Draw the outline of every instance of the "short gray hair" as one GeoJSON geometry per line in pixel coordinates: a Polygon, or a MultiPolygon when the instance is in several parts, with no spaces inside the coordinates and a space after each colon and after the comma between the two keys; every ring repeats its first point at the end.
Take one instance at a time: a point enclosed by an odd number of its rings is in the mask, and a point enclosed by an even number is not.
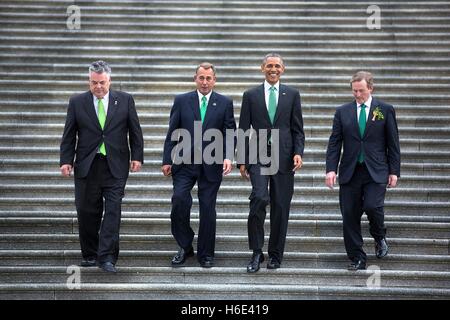
{"type": "Polygon", "coordinates": [[[266,54],[263,60],[262,64],[265,65],[267,62],[268,58],[275,57],[275,58],[279,58],[281,62],[281,63],[284,67],[284,61],[281,55],[273,52],[266,54]]]}
{"type": "Polygon", "coordinates": [[[111,70],[110,66],[104,61],[100,60],[98,61],[92,62],[89,68],[89,72],[94,72],[100,74],[105,73],[109,75],[107,76],[111,76],[111,70]]]}
{"type": "Polygon", "coordinates": [[[373,76],[370,72],[364,71],[359,71],[353,75],[351,81],[350,80],[350,85],[352,88],[352,83],[355,82],[359,82],[363,80],[365,80],[369,89],[373,88],[374,84],[374,80],[373,76]]]}
{"type": "Polygon", "coordinates": [[[196,69],[196,74],[197,74],[199,69],[202,68],[206,70],[208,69],[212,69],[214,76],[216,76],[216,69],[214,65],[208,62],[204,62],[200,64],[199,64],[196,69]]]}

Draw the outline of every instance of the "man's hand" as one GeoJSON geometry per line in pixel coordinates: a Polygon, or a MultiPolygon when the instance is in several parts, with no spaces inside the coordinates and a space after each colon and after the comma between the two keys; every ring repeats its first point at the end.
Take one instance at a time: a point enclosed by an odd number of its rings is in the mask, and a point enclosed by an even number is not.
{"type": "Polygon", "coordinates": [[[395,188],[397,185],[398,177],[395,175],[389,175],[388,183],[387,187],[390,188],[395,188]]]}
{"type": "Polygon", "coordinates": [[[245,165],[240,165],[239,170],[240,168],[240,173],[242,177],[243,178],[247,180],[249,180],[249,176],[248,172],[245,167],[245,165]]]}
{"type": "Polygon", "coordinates": [[[294,166],[293,171],[295,171],[301,168],[303,163],[302,160],[301,156],[299,155],[294,155],[293,162],[294,162],[294,166]]]}
{"type": "Polygon", "coordinates": [[[130,166],[131,173],[132,172],[136,172],[140,171],[141,167],[142,167],[142,163],[139,161],[131,161],[130,166]]]}
{"type": "Polygon", "coordinates": [[[61,166],[60,169],[62,176],[69,177],[71,174],[72,169],[72,165],[68,164],[65,164],[61,166]]]}
{"type": "Polygon", "coordinates": [[[331,189],[333,189],[333,188],[336,183],[336,173],[333,171],[327,172],[325,182],[327,186],[331,189]]]}
{"type": "Polygon", "coordinates": [[[231,160],[227,159],[224,159],[223,164],[223,176],[225,176],[229,174],[232,170],[232,164],[231,160]]]}
{"type": "Polygon", "coordinates": [[[162,171],[164,175],[164,176],[168,177],[166,176],[171,176],[172,172],[171,171],[171,167],[173,166],[169,165],[163,165],[161,168],[162,171]]]}

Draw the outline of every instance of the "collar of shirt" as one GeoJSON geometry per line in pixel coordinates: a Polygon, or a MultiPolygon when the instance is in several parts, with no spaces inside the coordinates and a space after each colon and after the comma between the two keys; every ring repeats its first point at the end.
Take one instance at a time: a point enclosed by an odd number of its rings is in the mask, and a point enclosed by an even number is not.
{"type": "MultiPolygon", "coordinates": [[[[103,105],[104,107],[105,115],[107,115],[109,102],[109,91],[102,99],[103,105]]],[[[93,96],[93,101],[95,108],[96,113],[98,116],[98,103],[99,99],[94,95],[93,96]]]]}
{"type": "MultiPolygon", "coordinates": [[[[266,108],[268,109],[269,101],[270,90],[269,89],[273,86],[265,80],[264,83],[265,100],[266,104],[266,108]]],[[[274,85],[272,85],[276,88],[275,92],[277,104],[278,104],[280,82],[279,81],[274,85]]]]}
{"type": "MultiPolygon", "coordinates": [[[[199,105],[200,107],[202,103],[202,99],[204,95],[197,90],[198,97],[199,101],[199,105]]],[[[207,100],[206,102],[207,104],[208,105],[210,97],[211,97],[212,91],[212,90],[205,96],[207,100]]]]}
{"type": "MultiPolygon", "coordinates": [[[[367,121],[369,114],[369,112],[372,100],[372,96],[368,96],[370,97],[364,103],[364,104],[366,107],[366,121],[367,121]]],[[[359,122],[359,117],[361,109],[361,104],[356,103],[357,105],[357,118],[359,122]]]]}

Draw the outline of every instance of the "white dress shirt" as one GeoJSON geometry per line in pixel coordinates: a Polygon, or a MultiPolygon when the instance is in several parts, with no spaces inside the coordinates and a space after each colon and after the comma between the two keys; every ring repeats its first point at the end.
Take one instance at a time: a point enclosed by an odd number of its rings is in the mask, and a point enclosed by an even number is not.
{"type": "MultiPolygon", "coordinates": [[[[269,107],[269,101],[270,89],[272,86],[272,85],[267,82],[267,80],[265,80],[264,85],[265,98],[266,106],[267,110],[269,107]]],[[[274,86],[276,88],[275,92],[276,98],[276,105],[278,105],[279,91],[280,82],[278,81],[274,86]]]]}
{"type": "MultiPolygon", "coordinates": [[[[199,101],[199,107],[203,106],[202,105],[202,99],[204,95],[197,90],[198,97],[199,101]]],[[[205,96],[207,100],[206,99],[206,104],[208,107],[210,96],[211,98],[212,91],[212,90],[205,96]]]]}

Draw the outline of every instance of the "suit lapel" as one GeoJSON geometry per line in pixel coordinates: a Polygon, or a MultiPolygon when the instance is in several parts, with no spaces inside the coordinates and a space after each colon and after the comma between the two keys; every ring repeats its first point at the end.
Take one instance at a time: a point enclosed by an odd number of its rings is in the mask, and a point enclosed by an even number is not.
{"type": "Polygon", "coordinates": [[[194,120],[197,121],[201,121],[201,117],[199,107],[200,109],[199,102],[197,91],[195,91],[191,93],[191,100],[190,105],[192,109],[192,111],[194,115],[194,120]]]}
{"type": "Polygon", "coordinates": [[[279,93],[277,106],[275,115],[274,120],[274,124],[275,124],[281,112],[281,110],[284,106],[286,104],[284,104],[286,97],[287,92],[286,94],[285,86],[280,84],[279,89],[279,93]]]}
{"type": "Polygon", "coordinates": [[[361,139],[361,136],[359,130],[359,122],[357,110],[357,105],[356,101],[353,101],[352,105],[351,103],[350,114],[350,119],[352,119],[353,131],[358,138],[361,139]]]}
{"type": "Polygon", "coordinates": [[[85,97],[85,102],[84,104],[85,110],[89,118],[93,121],[95,126],[99,129],[101,130],[100,124],[97,116],[93,99],[93,96],[91,92],[87,92],[86,96],[85,97]]]}
{"type": "Polygon", "coordinates": [[[258,91],[259,91],[257,95],[257,105],[260,109],[261,114],[264,115],[266,120],[269,125],[271,125],[270,117],[269,117],[267,105],[266,104],[264,86],[264,82],[263,84],[259,86],[258,91]]]}
{"type": "Polygon", "coordinates": [[[114,92],[110,90],[109,94],[109,98],[108,109],[105,124],[104,129],[106,129],[112,118],[117,110],[117,109],[119,106],[117,96],[114,92]]]}
{"type": "Polygon", "coordinates": [[[371,127],[373,122],[372,119],[373,115],[373,111],[375,107],[377,104],[376,99],[372,97],[371,105],[369,111],[364,134],[364,138],[366,136],[368,132],[371,127]]]}
{"type": "Polygon", "coordinates": [[[213,116],[216,110],[217,106],[217,96],[214,91],[211,94],[210,99],[209,99],[207,108],[204,121],[203,123],[203,127],[206,127],[208,123],[209,119],[211,119],[213,116]]]}

